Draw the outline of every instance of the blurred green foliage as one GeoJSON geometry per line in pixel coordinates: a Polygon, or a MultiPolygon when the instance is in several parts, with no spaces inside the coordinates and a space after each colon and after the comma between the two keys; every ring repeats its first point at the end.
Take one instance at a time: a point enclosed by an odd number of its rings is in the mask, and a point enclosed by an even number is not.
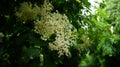
{"type": "MultiPolygon", "coordinates": [[[[75,45],[71,46],[68,48],[69,56],[63,54],[62,56],[58,57],[58,52],[54,50],[50,50],[49,45],[49,43],[54,42],[57,36],[53,34],[48,38],[50,39],[45,40],[41,39],[42,35],[35,32],[34,29],[35,25],[35,21],[41,20],[42,15],[40,12],[42,12],[41,7],[44,3],[44,0],[0,0],[0,67],[52,67],[105,67],[109,66],[109,58],[115,57],[119,59],[119,55],[120,51],[120,43],[119,45],[120,39],[120,11],[119,13],[120,7],[120,1],[118,0],[105,0],[101,3],[99,8],[96,8],[96,12],[92,15],[90,8],[91,4],[86,0],[48,0],[50,1],[45,0],[53,5],[53,8],[47,8],[47,6],[43,7],[46,8],[46,14],[52,14],[56,15],[57,13],[67,16],[70,23],[73,27],[72,33],[73,32],[74,32],[75,41],[75,45]],[[26,2],[26,6],[25,6],[21,4],[25,4],[26,2]],[[18,13],[17,15],[16,17],[16,13],[18,13]],[[23,7],[24,9],[21,8],[23,7]]],[[[69,30],[70,29],[64,28],[60,28],[63,29],[67,29],[63,31],[69,30]]],[[[45,19],[46,15],[42,18],[43,19],[45,19]]],[[[69,36],[65,35],[64,37],[68,37],[69,36]]],[[[63,17],[61,20],[64,19],[63,17]]],[[[70,35],[68,32],[67,34],[70,35]]],[[[63,39],[66,41],[68,40],[63,39]]],[[[42,20],[45,21],[47,20],[42,20]]]]}

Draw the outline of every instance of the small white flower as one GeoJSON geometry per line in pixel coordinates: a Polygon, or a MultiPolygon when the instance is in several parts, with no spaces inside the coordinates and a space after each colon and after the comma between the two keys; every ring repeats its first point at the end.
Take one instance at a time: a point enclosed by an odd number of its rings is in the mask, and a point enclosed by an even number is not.
{"type": "Polygon", "coordinates": [[[110,28],[111,33],[115,32],[114,31],[113,29],[115,28],[112,26],[110,28]]]}

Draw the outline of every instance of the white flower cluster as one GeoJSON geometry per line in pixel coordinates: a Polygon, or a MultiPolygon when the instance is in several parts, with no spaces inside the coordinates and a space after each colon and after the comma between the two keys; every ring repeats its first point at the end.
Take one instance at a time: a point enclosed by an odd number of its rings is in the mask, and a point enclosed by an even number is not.
{"type": "Polygon", "coordinates": [[[21,2],[20,7],[18,11],[17,10],[15,14],[17,17],[18,22],[19,21],[26,22],[28,20],[35,20],[37,16],[40,12],[40,8],[35,4],[34,5],[30,3],[26,2],[23,3],[22,4],[21,2]]]}
{"type": "Polygon", "coordinates": [[[74,46],[73,45],[75,42],[74,36],[75,30],[73,27],[65,14],[61,14],[58,12],[57,11],[53,13],[50,13],[51,9],[53,8],[50,3],[46,1],[42,8],[41,9],[41,19],[36,21],[35,22],[35,32],[42,35],[41,39],[42,38],[44,40],[48,40],[52,34],[55,34],[56,35],[55,40],[55,41],[49,43],[49,47],[51,51],[52,50],[58,51],[59,56],[60,58],[63,54],[64,55],[68,56],[70,54],[69,49],[70,46],[74,46]],[[48,6],[49,5],[51,6],[48,6]]]}
{"type": "Polygon", "coordinates": [[[72,25],[65,14],[61,14],[57,11],[52,13],[51,12],[53,9],[53,7],[51,3],[50,3],[46,0],[45,0],[43,5],[40,7],[39,7],[36,5],[35,4],[33,5],[30,3],[26,2],[22,3],[19,9],[15,14],[17,17],[18,21],[21,21],[26,23],[29,20],[35,20],[34,22],[35,26],[34,27],[34,31],[39,34],[42,35],[41,38],[42,39],[46,41],[46,40],[50,39],[50,37],[54,34],[56,35],[55,40],[55,41],[49,43],[49,49],[53,51],[53,50],[58,51],[58,53],[59,57],[63,55],[69,56],[68,55],[70,54],[69,49],[69,47],[74,45],[76,43],[75,41],[74,34],[76,30],[72,25]]]}

